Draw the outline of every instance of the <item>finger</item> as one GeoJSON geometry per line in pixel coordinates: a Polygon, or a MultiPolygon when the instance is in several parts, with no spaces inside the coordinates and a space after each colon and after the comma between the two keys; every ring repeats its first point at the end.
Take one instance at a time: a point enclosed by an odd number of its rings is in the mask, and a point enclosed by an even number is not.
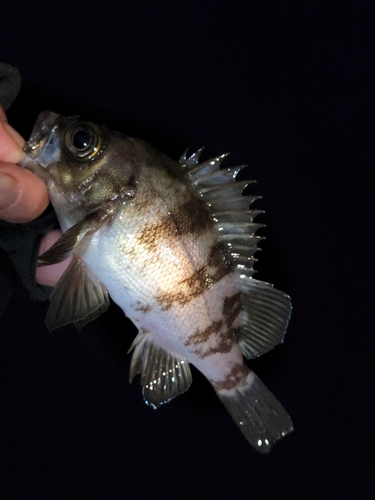
{"type": "MultiPolygon", "coordinates": [[[[36,271],[36,281],[40,284],[50,286],[54,286],[60,278],[68,266],[71,260],[71,257],[60,263],[48,266],[38,267],[36,271]]],[[[54,230],[46,235],[43,239],[39,251],[39,255],[43,254],[46,251],[57,241],[62,234],[60,230],[54,230]]]]}
{"type": "Polygon", "coordinates": [[[40,215],[48,205],[49,201],[46,187],[42,181],[29,171],[16,165],[24,156],[22,148],[25,142],[21,136],[7,123],[5,113],[0,106],[0,218],[9,222],[27,222],[34,219],[40,215]]]}
{"type": "Polygon", "coordinates": [[[0,107],[0,160],[6,162],[15,163],[19,163],[24,156],[24,154],[22,149],[25,143],[24,139],[7,123],[5,114],[0,107]]]}
{"type": "Polygon", "coordinates": [[[46,187],[43,181],[27,169],[20,167],[10,163],[0,163],[0,218],[9,222],[27,222],[33,220],[43,213],[49,203],[49,199],[46,187]]]}

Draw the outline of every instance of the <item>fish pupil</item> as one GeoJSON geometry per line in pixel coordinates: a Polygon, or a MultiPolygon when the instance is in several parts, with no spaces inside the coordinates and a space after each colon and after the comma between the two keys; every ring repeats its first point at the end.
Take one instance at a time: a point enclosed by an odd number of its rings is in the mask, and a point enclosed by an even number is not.
{"type": "Polygon", "coordinates": [[[86,149],[90,146],[91,141],[91,137],[89,133],[87,131],[83,130],[78,130],[74,135],[73,140],[73,144],[76,149],[80,151],[82,151],[86,149]]]}

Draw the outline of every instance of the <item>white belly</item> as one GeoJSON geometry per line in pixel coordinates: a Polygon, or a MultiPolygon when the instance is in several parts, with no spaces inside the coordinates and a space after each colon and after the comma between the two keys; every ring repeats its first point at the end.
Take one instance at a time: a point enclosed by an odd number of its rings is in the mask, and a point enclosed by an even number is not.
{"type": "MultiPolygon", "coordinates": [[[[220,380],[242,357],[239,347],[235,344],[230,352],[217,354],[202,358],[194,347],[186,344],[187,339],[196,331],[203,331],[211,326],[220,313],[223,298],[228,294],[228,290],[235,292],[235,287],[232,275],[228,274],[212,288],[183,305],[174,304],[167,308],[162,306],[157,299],[158,294],[173,291],[177,283],[183,280],[186,267],[191,267],[191,258],[187,264],[186,247],[175,243],[174,248],[161,246],[157,256],[149,255],[134,243],[132,247],[137,249],[132,259],[129,255],[132,244],[132,233],[128,234],[124,238],[123,229],[115,225],[105,228],[95,234],[83,259],[107,289],[112,299],[121,307],[128,318],[132,320],[140,331],[151,336],[154,342],[168,351],[178,354],[197,367],[211,380],[220,380]]],[[[210,349],[217,341],[214,334],[205,341],[205,348],[210,349]]]]}

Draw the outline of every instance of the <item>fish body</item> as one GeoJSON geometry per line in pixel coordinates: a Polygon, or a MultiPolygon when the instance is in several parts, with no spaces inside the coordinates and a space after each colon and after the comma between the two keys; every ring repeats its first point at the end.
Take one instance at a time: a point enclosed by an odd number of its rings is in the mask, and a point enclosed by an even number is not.
{"type": "Polygon", "coordinates": [[[242,196],[243,184],[234,181],[240,168],[220,169],[224,155],[199,164],[199,152],[175,162],[142,141],[124,136],[75,117],[65,118],[50,112],[42,112],[25,148],[28,158],[26,166],[44,179],[64,234],[56,244],[40,258],[40,265],[54,264],[73,254],[72,262],[53,290],[46,322],[50,329],[74,322],[79,327],[94,319],[109,306],[108,294],[140,330],[130,349],[134,349],[129,379],[140,373],[145,403],[155,408],[187,390],[191,383],[190,363],[197,367],[208,379],[249,442],[259,451],[268,452],[273,443],[292,430],[291,419],[283,407],[244,362],[243,357],[254,358],[282,342],[291,311],[290,298],[269,284],[253,278],[254,257],[260,237],[255,234],[261,225],[253,223],[258,211],[248,209],[249,204],[257,198],[242,196]]]}

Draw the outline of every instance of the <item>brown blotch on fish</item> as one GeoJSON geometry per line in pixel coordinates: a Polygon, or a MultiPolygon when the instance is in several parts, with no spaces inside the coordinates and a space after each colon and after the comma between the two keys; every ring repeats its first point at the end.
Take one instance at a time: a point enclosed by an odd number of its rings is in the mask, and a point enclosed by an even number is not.
{"type": "Polygon", "coordinates": [[[226,326],[231,326],[237,318],[239,314],[242,307],[241,297],[241,293],[239,292],[224,299],[223,304],[222,314],[225,319],[226,326]]]}
{"type": "Polygon", "coordinates": [[[149,312],[152,308],[150,304],[145,304],[139,301],[138,301],[131,307],[135,310],[134,311],[145,313],[149,312]]]}
{"type": "Polygon", "coordinates": [[[232,269],[232,263],[227,258],[225,254],[224,247],[222,243],[219,242],[211,246],[207,261],[207,267],[220,267],[225,266],[230,272],[232,269]]]}
{"type": "Polygon", "coordinates": [[[148,225],[137,235],[137,239],[142,246],[146,248],[147,251],[157,250],[158,246],[158,239],[162,237],[167,230],[166,225],[161,223],[161,221],[156,221],[148,225]]]}
{"type": "Polygon", "coordinates": [[[213,225],[211,217],[207,214],[201,201],[193,197],[190,200],[180,206],[173,209],[166,215],[160,215],[160,219],[146,226],[137,236],[138,241],[149,251],[157,251],[160,239],[168,239],[187,235],[193,237],[199,236],[213,225]]]}
{"type": "Polygon", "coordinates": [[[239,364],[234,366],[229,374],[226,379],[219,382],[212,382],[216,390],[230,390],[241,385],[245,385],[245,381],[249,373],[248,368],[244,365],[239,364]]]}
{"type": "Polygon", "coordinates": [[[225,276],[231,272],[230,267],[225,265],[223,260],[219,255],[219,258],[215,257],[215,262],[219,265],[213,272],[209,270],[212,266],[213,259],[211,259],[210,263],[200,267],[194,271],[191,275],[180,282],[181,291],[160,293],[155,299],[162,305],[162,310],[167,310],[175,303],[182,305],[189,303],[193,299],[203,294],[206,290],[211,288],[225,276]]]}
{"type": "Polygon", "coordinates": [[[192,336],[190,336],[188,340],[184,342],[185,346],[193,345],[201,344],[207,341],[211,335],[221,330],[224,324],[224,320],[220,320],[212,322],[212,324],[203,330],[196,329],[192,336]]]}
{"type": "Polygon", "coordinates": [[[225,320],[219,320],[214,322],[208,327],[204,331],[196,330],[192,336],[185,342],[185,346],[194,345],[198,347],[192,351],[201,358],[203,358],[218,353],[226,353],[230,351],[233,345],[237,340],[239,332],[239,328],[231,328],[228,330],[221,331],[225,325],[225,320]],[[215,345],[208,348],[203,344],[213,335],[215,335],[215,345]]]}
{"type": "Polygon", "coordinates": [[[170,215],[176,225],[176,229],[179,234],[196,235],[196,236],[202,234],[207,229],[213,227],[213,221],[211,217],[207,212],[202,201],[192,196],[189,201],[186,202],[179,207],[174,211],[172,211],[170,215]]]}

